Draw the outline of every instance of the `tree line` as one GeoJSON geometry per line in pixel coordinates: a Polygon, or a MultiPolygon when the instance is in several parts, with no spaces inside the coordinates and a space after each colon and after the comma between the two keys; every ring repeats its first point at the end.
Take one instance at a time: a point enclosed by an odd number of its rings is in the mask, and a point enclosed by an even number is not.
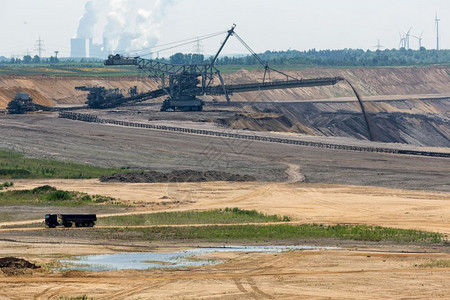
{"type": "MultiPolygon", "coordinates": [[[[306,51],[291,50],[283,51],[267,51],[258,55],[261,59],[270,65],[283,66],[310,66],[333,67],[348,67],[367,66],[371,67],[392,66],[406,66],[419,65],[442,64],[450,64],[450,50],[428,50],[422,47],[420,50],[394,49],[379,50],[373,51],[369,50],[365,51],[360,49],[324,50],[318,50],[313,49],[306,51]]],[[[213,57],[206,57],[202,54],[191,54],[177,53],[167,58],[161,58],[157,60],[174,64],[203,64],[211,61],[213,57]]],[[[223,56],[218,58],[215,64],[222,66],[230,65],[243,66],[251,66],[260,64],[259,60],[255,57],[251,55],[245,56],[223,56]]],[[[29,64],[46,63],[53,64],[61,62],[57,57],[41,58],[37,55],[33,57],[27,55],[22,58],[12,58],[2,62],[10,64],[29,64]]],[[[93,62],[101,62],[101,59],[83,59],[78,62],[70,59],[64,59],[64,62],[80,63],[93,62]]]]}
{"type": "Polygon", "coordinates": [[[33,57],[29,55],[25,55],[22,59],[18,58],[11,58],[9,61],[10,64],[30,64],[49,63],[53,64],[59,62],[59,59],[56,57],[51,56],[50,58],[41,58],[40,56],[36,55],[33,57]]]}
{"type": "MultiPolygon", "coordinates": [[[[326,50],[322,50],[318,51],[314,49],[306,51],[289,50],[287,51],[267,51],[258,55],[261,59],[270,65],[285,66],[328,66],[332,67],[359,66],[405,66],[418,65],[441,64],[450,64],[450,50],[428,50],[422,47],[420,50],[393,49],[379,50],[373,51],[369,50],[365,51],[360,49],[326,50]]],[[[160,59],[164,61],[176,64],[195,64],[208,63],[213,57],[206,58],[202,55],[196,54],[188,54],[176,53],[168,59],[160,59]]],[[[234,56],[225,56],[217,58],[216,65],[256,65],[260,64],[257,58],[251,55],[238,57],[234,56]]]]}

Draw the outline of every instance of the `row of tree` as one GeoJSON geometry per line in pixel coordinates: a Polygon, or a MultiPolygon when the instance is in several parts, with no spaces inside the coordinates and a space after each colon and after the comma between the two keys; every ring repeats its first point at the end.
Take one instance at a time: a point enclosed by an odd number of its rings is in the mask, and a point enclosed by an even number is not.
{"type": "MultiPolygon", "coordinates": [[[[446,64],[450,63],[450,50],[426,50],[423,46],[420,50],[392,49],[381,50],[374,51],[357,49],[327,50],[316,51],[315,49],[304,51],[291,50],[285,51],[268,51],[258,56],[263,60],[269,63],[269,65],[286,66],[294,65],[317,66],[401,66],[416,65],[439,64],[446,64]]],[[[205,59],[204,55],[176,53],[168,59],[161,59],[170,63],[179,64],[196,64],[211,62],[212,57],[205,59]]],[[[256,65],[260,64],[259,60],[251,55],[239,57],[234,56],[232,57],[227,56],[221,57],[216,61],[216,65],[256,65]]]]}
{"type": "MultiPolygon", "coordinates": [[[[288,51],[267,51],[261,55],[262,59],[276,65],[301,65],[324,66],[399,66],[417,65],[440,64],[446,64],[450,63],[450,50],[427,50],[423,47],[419,50],[393,49],[379,50],[375,51],[355,49],[331,50],[325,50],[317,51],[314,49],[302,52],[294,50],[288,51]]],[[[256,59],[251,60],[249,57],[245,57],[248,63],[252,62],[255,64],[257,63],[256,59]]]]}
{"type": "Polygon", "coordinates": [[[30,64],[49,63],[53,64],[59,62],[59,59],[56,57],[51,56],[50,58],[42,58],[42,59],[37,55],[36,55],[33,57],[29,56],[31,55],[27,55],[22,58],[23,59],[17,58],[11,58],[9,61],[10,64],[30,64]]]}
{"type": "MultiPolygon", "coordinates": [[[[328,66],[332,67],[359,66],[408,66],[415,65],[446,64],[450,64],[450,50],[428,50],[422,47],[420,50],[393,49],[379,50],[375,51],[356,49],[330,50],[323,50],[317,51],[314,49],[306,51],[289,50],[287,51],[267,51],[258,56],[270,65],[283,66],[328,66]]],[[[174,64],[201,64],[210,62],[212,57],[205,58],[203,54],[189,54],[177,53],[167,58],[161,58],[160,61],[168,62],[174,64]]],[[[219,57],[216,62],[217,65],[235,65],[248,66],[261,64],[255,56],[248,55],[239,57],[233,56],[227,56],[219,57]]],[[[58,57],[42,58],[36,55],[33,57],[26,55],[22,59],[16,58],[12,58],[5,63],[16,64],[26,64],[47,63],[54,64],[59,62],[58,57]]],[[[99,60],[84,59],[78,62],[71,60],[65,60],[65,62],[79,63],[92,62],[99,62],[99,60]]]]}

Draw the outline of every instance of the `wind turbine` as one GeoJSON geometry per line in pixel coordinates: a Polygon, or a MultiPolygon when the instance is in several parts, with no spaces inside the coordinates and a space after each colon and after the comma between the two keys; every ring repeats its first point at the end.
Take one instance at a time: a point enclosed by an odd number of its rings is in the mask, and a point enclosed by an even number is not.
{"type": "Polygon", "coordinates": [[[419,37],[418,37],[414,35],[412,36],[415,37],[418,41],[419,47],[419,51],[422,47],[422,41],[423,37],[422,39],[423,31],[419,37]]]}
{"type": "Polygon", "coordinates": [[[440,19],[438,19],[437,12],[436,13],[435,17],[436,33],[436,50],[439,50],[439,23],[440,19]]]}
{"type": "Polygon", "coordinates": [[[401,33],[399,33],[400,39],[399,44],[399,48],[405,48],[406,46],[406,38],[401,35],[401,33]]]}
{"type": "Polygon", "coordinates": [[[410,32],[412,28],[411,26],[410,28],[407,32],[405,36],[405,47],[408,51],[410,48],[410,41],[409,43],[410,32]]]}

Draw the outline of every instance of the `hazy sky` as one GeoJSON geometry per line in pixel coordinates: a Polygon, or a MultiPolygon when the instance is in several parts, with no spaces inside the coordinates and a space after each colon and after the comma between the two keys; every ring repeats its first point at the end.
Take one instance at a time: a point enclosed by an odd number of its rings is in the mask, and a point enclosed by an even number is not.
{"type": "MultiPolygon", "coordinates": [[[[237,24],[236,32],[256,51],[298,49],[298,50],[355,48],[376,50],[377,39],[386,48],[399,48],[399,33],[407,30],[412,27],[411,34],[418,36],[423,32],[422,45],[429,49],[436,47],[435,18],[436,11],[441,20],[439,24],[441,48],[450,49],[450,0],[279,0],[275,1],[261,0],[101,0],[92,0],[98,21],[92,31],[95,42],[101,43],[108,18],[113,18],[127,28],[117,28],[109,33],[110,37],[116,32],[122,31],[132,35],[134,30],[140,30],[152,42],[167,43],[227,30],[233,23],[237,24]],[[159,11],[158,15],[154,14],[157,7],[159,11]]],[[[51,56],[56,49],[60,51],[59,57],[70,55],[70,39],[76,36],[79,22],[85,11],[86,0],[0,0],[0,54],[9,58],[13,55],[36,54],[35,43],[39,36],[44,41],[45,49],[44,56],[51,56]]],[[[224,36],[206,41],[202,44],[205,54],[214,53],[218,48],[224,36]]],[[[224,49],[224,53],[248,53],[234,38],[224,49]]],[[[412,49],[418,49],[418,40],[411,36],[410,45],[412,49]]],[[[192,45],[176,50],[188,52],[192,52],[192,45]]],[[[160,54],[165,57],[171,53],[160,54]]]]}

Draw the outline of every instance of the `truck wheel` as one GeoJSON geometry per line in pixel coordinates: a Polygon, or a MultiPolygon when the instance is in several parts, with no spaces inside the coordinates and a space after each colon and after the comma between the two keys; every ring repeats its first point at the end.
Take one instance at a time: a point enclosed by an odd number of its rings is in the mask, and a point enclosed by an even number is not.
{"type": "Polygon", "coordinates": [[[69,223],[65,223],[62,225],[65,225],[63,226],[67,228],[72,227],[72,223],[70,221],[69,223]]]}
{"type": "Polygon", "coordinates": [[[80,227],[81,225],[81,223],[77,222],[75,222],[75,227],[80,227]]]}
{"type": "Polygon", "coordinates": [[[57,226],[55,224],[51,224],[50,223],[49,228],[55,228],[57,226]]]}
{"type": "Polygon", "coordinates": [[[93,227],[94,225],[93,221],[92,223],[91,221],[88,225],[89,227],[93,227]]]}

